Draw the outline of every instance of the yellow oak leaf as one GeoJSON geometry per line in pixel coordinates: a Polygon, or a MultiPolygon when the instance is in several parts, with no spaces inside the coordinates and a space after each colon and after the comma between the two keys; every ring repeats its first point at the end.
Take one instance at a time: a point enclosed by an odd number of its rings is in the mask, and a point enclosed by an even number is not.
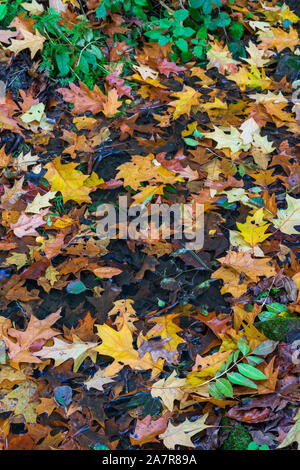
{"type": "Polygon", "coordinates": [[[184,86],[183,90],[180,92],[173,93],[172,97],[173,96],[178,99],[169,103],[170,106],[174,106],[176,108],[173,114],[173,118],[176,119],[180,116],[185,114],[190,115],[191,110],[192,106],[199,105],[199,99],[201,96],[201,94],[192,88],[188,86],[184,86]]]}
{"type": "Polygon", "coordinates": [[[161,372],[162,368],[163,360],[159,359],[155,365],[149,353],[147,353],[141,358],[139,358],[139,352],[133,348],[133,340],[132,333],[129,327],[125,323],[119,331],[117,331],[105,324],[103,325],[96,325],[98,331],[97,334],[102,339],[102,344],[95,347],[94,349],[100,354],[114,358],[114,362],[106,368],[103,374],[103,377],[109,377],[113,376],[126,365],[130,366],[133,370],[145,370],[152,369],[152,375],[156,375],[161,372]]]}
{"type": "Polygon", "coordinates": [[[11,45],[7,49],[17,54],[23,50],[29,48],[31,52],[31,59],[33,59],[38,51],[43,49],[43,45],[46,38],[41,35],[37,30],[35,34],[28,31],[24,28],[20,28],[19,31],[23,36],[23,39],[19,40],[15,39],[11,39],[11,45]]]}
{"type": "Polygon", "coordinates": [[[92,188],[86,187],[84,183],[88,176],[75,169],[79,164],[71,163],[65,165],[61,164],[61,157],[58,156],[52,161],[45,165],[47,172],[45,177],[51,185],[51,191],[60,191],[62,195],[64,203],[70,200],[80,203],[85,202],[91,202],[89,195],[92,188]]]}
{"type": "Polygon", "coordinates": [[[260,38],[262,41],[258,46],[259,49],[270,49],[275,48],[279,52],[288,47],[292,52],[299,43],[299,39],[297,30],[291,27],[290,27],[288,32],[287,32],[280,28],[271,28],[272,36],[266,35],[267,36],[260,35],[260,38]]]}
{"type": "Polygon", "coordinates": [[[159,171],[162,165],[157,164],[153,154],[146,155],[148,156],[133,155],[130,162],[125,163],[117,168],[118,172],[115,178],[124,180],[124,186],[129,186],[136,191],[140,188],[140,182],[147,181],[149,185],[153,182],[158,183],[172,184],[178,180],[176,174],[172,171],[163,168],[163,172],[159,171]]]}
{"type": "Polygon", "coordinates": [[[173,321],[178,315],[177,313],[175,314],[170,314],[155,318],[152,320],[155,324],[155,326],[149,330],[145,336],[147,340],[156,336],[160,336],[162,339],[171,338],[169,342],[166,344],[165,348],[171,351],[177,352],[177,346],[186,341],[176,334],[181,331],[181,328],[176,325],[173,321]]]}
{"type": "Polygon", "coordinates": [[[248,216],[244,224],[240,223],[236,223],[237,226],[245,241],[252,247],[256,246],[257,244],[262,242],[272,234],[266,234],[265,232],[270,224],[263,221],[264,213],[264,209],[262,208],[257,210],[253,216],[248,216]]]}

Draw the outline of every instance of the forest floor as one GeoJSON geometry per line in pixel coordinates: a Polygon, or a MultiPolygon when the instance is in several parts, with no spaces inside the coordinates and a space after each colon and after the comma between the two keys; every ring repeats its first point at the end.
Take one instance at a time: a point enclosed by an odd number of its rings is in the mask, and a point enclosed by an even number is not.
{"type": "MultiPolygon", "coordinates": [[[[98,11],[113,2],[62,0],[16,2],[0,2],[0,117],[1,123],[0,174],[0,260],[0,443],[1,449],[24,450],[148,449],[251,450],[296,449],[300,442],[299,380],[300,308],[299,235],[300,219],[300,87],[299,6],[294,2],[220,1],[231,24],[207,33],[204,44],[181,38],[164,44],[139,33],[143,21],[122,11],[98,11]],[[146,228],[140,229],[140,239],[101,237],[99,207],[107,203],[118,212],[121,195],[130,209],[177,205],[190,222],[196,223],[195,203],[204,211],[203,246],[193,249],[173,233],[166,239],[152,239],[146,228]],[[190,58],[177,52],[186,45],[198,48],[190,58]]],[[[168,15],[187,31],[189,2],[168,2],[168,15]]],[[[134,215],[116,223],[117,232],[129,227],[134,215]]],[[[165,2],[155,2],[154,15],[165,2]]]]}

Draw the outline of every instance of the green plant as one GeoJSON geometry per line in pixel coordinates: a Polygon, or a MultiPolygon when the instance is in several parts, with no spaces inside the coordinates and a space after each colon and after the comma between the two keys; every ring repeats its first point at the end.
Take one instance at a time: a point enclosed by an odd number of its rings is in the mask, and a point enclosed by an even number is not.
{"type": "Polygon", "coordinates": [[[247,450],[270,450],[268,445],[264,444],[260,446],[253,441],[248,444],[247,450]]]}
{"type": "MultiPolygon", "coordinates": [[[[35,20],[35,28],[48,39],[44,47],[42,54],[43,60],[40,65],[40,70],[46,70],[50,76],[56,76],[64,78],[68,81],[80,80],[92,87],[98,78],[107,72],[101,65],[105,59],[101,51],[100,46],[104,44],[105,37],[101,31],[91,29],[87,18],[83,14],[77,17],[78,23],[72,23],[71,29],[67,21],[62,18],[59,12],[49,8],[43,15],[39,16],[32,15],[35,20]]],[[[59,81],[63,84],[65,82],[59,81]]]]}
{"type": "Polygon", "coordinates": [[[22,0],[14,0],[13,2],[10,0],[1,0],[0,3],[0,19],[1,25],[6,26],[8,26],[11,22],[15,16],[17,16],[20,11],[25,11],[25,10],[21,8],[20,4],[24,1],[22,0]]]}
{"type": "Polygon", "coordinates": [[[167,8],[163,11],[163,18],[159,19],[152,16],[148,25],[149,31],[145,31],[145,36],[161,45],[169,43],[173,43],[173,51],[172,58],[176,59],[179,55],[183,61],[188,61],[194,56],[199,59],[205,59],[205,48],[207,41],[208,33],[213,32],[220,28],[224,29],[232,23],[228,13],[219,9],[223,6],[221,0],[188,0],[187,9],[182,9],[174,11],[167,8]]]}
{"type": "Polygon", "coordinates": [[[266,380],[267,376],[255,367],[264,361],[263,360],[262,356],[265,356],[271,350],[273,346],[271,343],[265,344],[265,349],[260,345],[250,353],[250,347],[246,339],[243,337],[238,340],[237,345],[238,349],[229,355],[226,362],[223,363],[221,367],[216,373],[214,379],[209,380],[208,389],[210,395],[218,399],[223,399],[227,397],[233,397],[233,389],[232,384],[257,389],[255,381],[262,380],[266,380]]]}
{"type": "Polygon", "coordinates": [[[129,14],[145,21],[147,20],[147,16],[145,10],[151,9],[151,3],[147,0],[123,0],[125,1],[117,0],[101,0],[97,9],[96,10],[96,14],[97,18],[101,19],[105,19],[108,11],[119,12],[122,8],[126,14],[129,14]]]}

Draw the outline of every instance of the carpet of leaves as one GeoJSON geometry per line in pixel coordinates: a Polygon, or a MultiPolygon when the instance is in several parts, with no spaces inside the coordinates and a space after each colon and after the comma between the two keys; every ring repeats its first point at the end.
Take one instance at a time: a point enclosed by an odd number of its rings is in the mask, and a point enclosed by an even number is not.
{"type": "MultiPolygon", "coordinates": [[[[210,37],[206,66],[200,67],[193,61],[183,64],[172,62],[169,56],[171,46],[143,42],[134,50],[112,38],[123,22],[119,13],[109,14],[104,25],[91,14],[91,28],[103,27],[108,38],[104,53],[109,58],[105,80],[92,90],[80,81],[62,86],[38,71],[39,55],[45,40],[24,13],[15,18],[12,27],[0,30],[0,62],[2,85],[0,103],[1,137],[0,162],[1,251],[0,294],[0,445],[2,449],[195,449],[204,450],[221,449],[236,426],[241,426],[254,446],[297,448],[300,443],[299,380],[298,341],[300,337],[299,273],[300,179],[299,149],[300,113],[299,83],[285,75],[274,77],[279,58],[285,54],[299,55],[298,16],[274,2],[239,1],[233,7],[233,13],[245,27],[246,58],[235,60],[224,41],[210,37]],[[117,204],[119,195],[127,197],[128,204],[204,203],[205,233],[203,249],[195,252],[187,250],[179,240],[124,240],[99,238],[96,230],[98,205],[104,202],[117,204]],[[132,73],[122,76],[125,61],[132,63],[132,73]],[[289,30],[281,24],[290,20],[289,30]]],[[[64,2],[64,14],[76,21],[74,2],[64,2]]]]}

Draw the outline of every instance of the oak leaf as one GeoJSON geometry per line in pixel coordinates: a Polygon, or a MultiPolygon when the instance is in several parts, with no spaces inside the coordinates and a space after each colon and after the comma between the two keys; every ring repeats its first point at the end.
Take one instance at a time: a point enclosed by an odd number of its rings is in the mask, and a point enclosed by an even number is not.
{"type": "Polygon", "coordinates": [[[38,51],[43,49],[43,45],[46,38],[43,36],[36,29],[36,33],[34,34],[22,28],[18,31],[22,34],[23,38],[22,40],[12,39],[11,44],[7,49],[17,54],[23,50],[29,48],[31,52],[31,59],[33,59],[38,51]]]}
{"type": "Polygon", "coordinates": [[[60,191],[62,195],[64,203],[70,200],[73,200],[79,203],[86,202],[91,202],[89,195],[91,189],[83,185],[88,176],[75,169],[79,165],[75,163],[71,163],[64,165],[61,164],[61,158],[57,156],[54,160],[45,165],[47,172],[45,177],[51,185],[51,191],[60,191]]]}
{"type": "Polygon", "coordinates": [[[194,435],[211,426],[204,424],[208,416],[208,413],[207,413],[195,421],[191,422],[187,419],[182,423],[176,426],[174,426],[170,421],[165,432],[159,435],[160,438],[163,439],[164,445],[169,449],[175,449],[175,445],[181,445],[194,448],[195,447],[191,440],[194,435]]]}
{"type": "Polygon", "coordinates": [[[274,219],[273,222],[274,226],[282,232],[291,235],[298,235],[299,231],[294,227],[300,225],[300,199],[294,198],[286,194],[287,209],[278,210],[277,215],[277,219],[274,219]]]}

